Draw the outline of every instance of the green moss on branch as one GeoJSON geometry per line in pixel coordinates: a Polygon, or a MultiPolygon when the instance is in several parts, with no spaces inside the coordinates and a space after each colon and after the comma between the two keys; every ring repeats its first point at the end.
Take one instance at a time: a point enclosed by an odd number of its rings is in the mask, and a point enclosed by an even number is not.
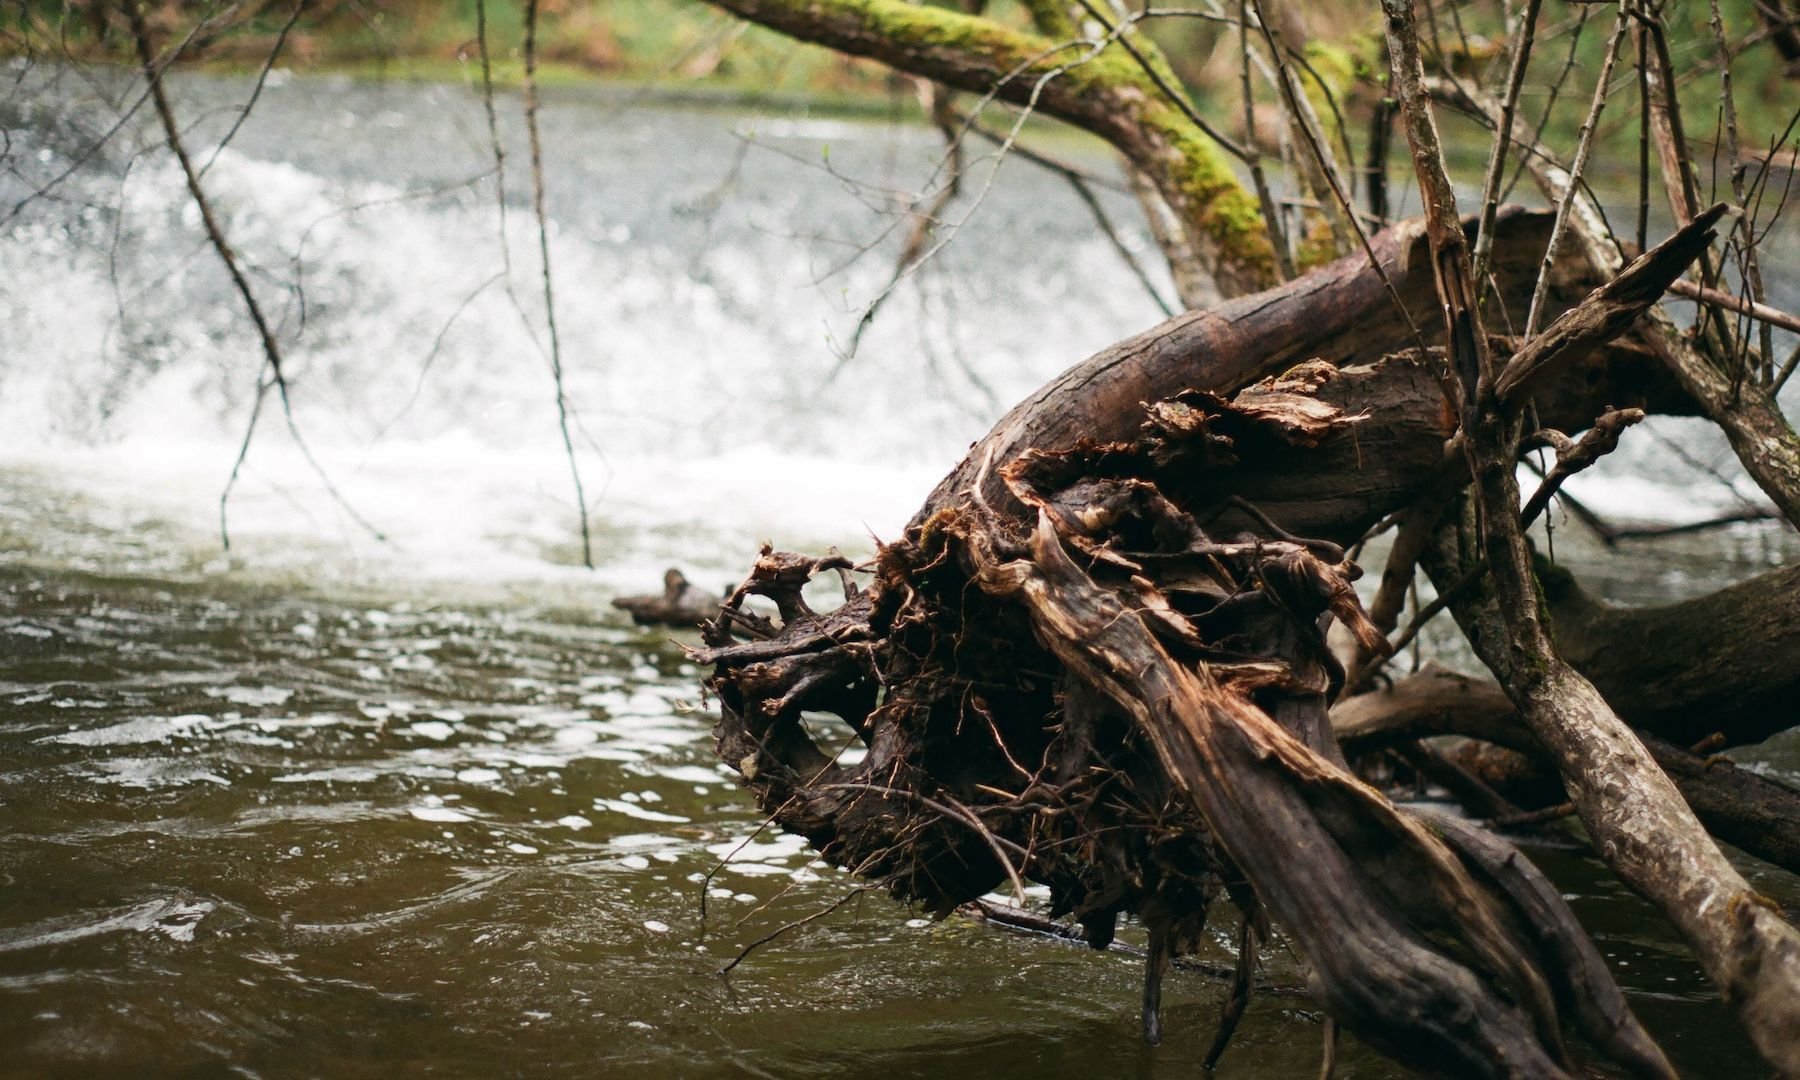
{"type": "Polygon", "coordinates": [[[1204,262],[1226,295],[1252,291],[1274,282],[1274,256],[1255,197],[1243,188],[1219,147],[1170,102],[1138,62],[1114,42],[1096,51],[1097,42],[1074,38],[1055,40],[951,9],[892,0],[708,0],[716,6],[784,34],[849,54],[878,60],[897,69],[964,90],[1028,105],[1105,138],[1149,177],[1186,226],[1204,262]]]}

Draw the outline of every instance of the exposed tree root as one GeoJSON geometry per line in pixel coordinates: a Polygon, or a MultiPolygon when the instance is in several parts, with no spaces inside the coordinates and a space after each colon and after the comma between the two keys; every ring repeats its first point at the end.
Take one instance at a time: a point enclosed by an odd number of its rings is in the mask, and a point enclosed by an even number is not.
{"type": "MultiPolygon", "coordinates": [[[[1503,840],[1397,808],[1349,772],[1326,717],[1346,678],[1323,636],[1333,618],[1353,632],[1365,658],[1382,656],[1397,608],[1390,595],[1378,626],[1358,604],[1349,547],[1399,510],[1419,506],[1413,546],[1433,567],[1441,514],[1470,479],[1461,410],[1446,404],[1444,330],[1422,356],[1375,271],[1353,258],[1211,312],[1184,315],[1076,366],[1013,409],[930,496],[901,539],[879,549],[866,590],[854,584],[848,560],[765,551],[695,650],[721,706],[717,746],[779,827],[804,835],[830,860],[938,913],[1001,887],[1038,881],[1094,947],[1107,947],[1122,913],[1147,927],[1144,1033],[1158,1038],[1161,974],[1171,958],[1193,950],[1216,898],[1235,904],[1252,940],[1276,923],[1310,967],[1312,988],[1334,1020],[1402,1062],[1456,1076],[1560,1076],[1575,1072],[1566,1035],[1639,1076],[1672,1074],[1555,891],[1503,840]],[[843,603],[815,612],[802,591],[826,570],[839,575],[843,603]],[[820,749],[849,739],[866,751],[853,763],[820,749]],[[775,619],[744,605],[753,594],[774,602],[775,619]]],[[[1509,352],[1549,360],[1528,365],[1543,437],[1564,448],[1564,475],[1604,449],[1641,407],[1669,413],[1691,407],[1642,347],[1617,335],[1663,280],[1689,262],[1701,221],[1610,286],[1567,257],[1550,292],[1563,349],[1492,338],[1498,374],[1509,352]],[[1569,438],[1605,414],[1609,428],[1586,439],[1569,438]]],[[[1547,217],[1501,210],[1491,266],[1497,292],[1525,304],[1547,236],[1547,217]]],[[[1429,312],[1437,265],[1415,225],[1385,232],[1371,243],[1401,301],[1429,312]]],[[[1739,678],[1743,713],[1788,694],[1792,677],[1767,664],[1764,678],[1739,678]]],[[[1563,602],[1571,631],[1591,624],[1599,641],[1620,628],[1574,599],[1563,602]]],[[[1790,637],[1791,612],[1772,611],[1768,626],[1790,637]]],[[[1217,1056],[1243,1006],[1223,1015],[1217,1056]]],[[[1488,588],[1463,562],[1472,598],[1488,588]]]]}
{"type": "MultiPolygon", "coordinates": [[[[935,911],[947,911],[1019,876],[1049,885],[1055,914],[1073,914],[1096,947],[1109,943],[1119,914],[1134,913],[1150,931],[1145,1000],[1145,1035],[1157,1037],[1160,976],[1168,957],[1193,948],[1214,897],[1226,894],[1242,912],[1245,950],[1271,916],[1311,965],[1314,988],[1337,1020],[1398,1060],[1467,1076],[1570,1076],[1569,1032],[1640,1076],[1671,1075],[1557,894],[1501,841],[1400,810],[1347,771],[1326,723],[1326,703],[1343,676],[1320,633],[1329,612],[1378,649],[1384,646],[1348,584],[1358,571],[1335,542],[1291,536],[1247,502],[1237,509],[1261,528],[1215,536],[1159,487],[1163,477],[1181,476],[1184,488],[1224,483],[1253,436],[1301,448],[1347,434],[1357,419],[1309,394],[1329,381],[1311,367],[1226,398],[1196,393],[1147,407],[1138,439],[1026,453],[994,470],[1033,519],[994,511],[982,494],[991,458],[953,504],[880,551],[868,592],[845,582],[843,605],[816,614],[801,594],[812,575],[845,563],[766,551],[695,657],[714,667],[719,749],[781,826],[807,836],[827,858],[935,911]],[[854,730],[868,752],[858,765],[835,764],[807,729],[816,714],[834,714],[854,730]],[[751,593],[774,600],[781,623],[741,611],[751,593]]],[[[1214,1049],[1216,1056],[1249,995],[1246,968],[1214,1049]]]]}

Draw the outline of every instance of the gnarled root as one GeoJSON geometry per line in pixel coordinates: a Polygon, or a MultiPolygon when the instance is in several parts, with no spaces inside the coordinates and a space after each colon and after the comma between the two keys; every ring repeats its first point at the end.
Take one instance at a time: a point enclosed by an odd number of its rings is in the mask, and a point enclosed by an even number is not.
{"type": "Polygon", "coordinates": [[[811,572],[840,564],[767,551],[697,652],[721,705],[718,746],[777,824],[806,836],[830,860],[883,883],[897,895],[943,912],[1012,880],[1047,884],[1056,914],[1073,914],[1095,946],[1107,944],[1120,913],[1136,913],[1152,934],[1145,1023],[1152,1034],[1162,958],[1191,948],[1215,896],[1228,895],[1252,927],[1272,918],[1312,966],[1314,990],[1337,1021],[1401,1061],[1456,1076],[1569,1076],[1565,1032],[1577,1032],[1611,1060],[1647,1077],[1672,1075],[1558,895],[1504,841],[1398,809],[1344,768],[1325,718],[1343,674],[1325,647],[1321,628],[1335,615],[1375,650],[1384,645],[1348,586],[1357,571],[1335,544],[1293,536],[1206,475],[1231,470],[1234,444],[1251,428],[1304,447],[1353,422],[1295,387],[1255,387],[1231,401],[1193,394],[1149,407],[1142,438],[1054,453],[1027,452],[997,470],[1011,498],[1031,516],[996,513],[982,497],[987,461],[960,502],[938,510],[878,554],[867,593],[846,584],[842,606],[816,614],[800,593],[811,572]],[[865,754],[846,764],[815,735],[820,713],[839,717],[865,754]],[[741,611],[751,593],[774,600],[781,625],[741,611]],[[1254,523],[1226,538],[1206,531],[1212,519],[1254,523]],[[1164,495],[1169,476],[1180,475],[1180,504],[1164,495]]]}

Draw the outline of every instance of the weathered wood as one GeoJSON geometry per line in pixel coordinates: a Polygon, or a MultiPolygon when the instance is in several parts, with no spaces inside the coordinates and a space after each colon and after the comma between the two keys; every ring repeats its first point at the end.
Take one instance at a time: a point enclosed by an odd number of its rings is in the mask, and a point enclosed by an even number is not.
{"type": "MultiPolygon", "coordinates": [[[[1752,379],[1740,379],[1730,366],[1717,364],[1678,328],[1668,312],[1653,306],[1646,314],[1637,336],[1666,366],[1702,413],[1722,428],[1743,467],[1790,523],[1800,527],[1800,438],[1768,390],[1752,379]]],[[[1524,164],[1548,199],[1569,205],[1569,237],[1586,262],[1605,276],[1617,272],[1624,262],[1597,205],[1586,191],[1575,189],[1553,153],[1535,141],[1532,130],[1515,118],[1512,137],[1521,147],[1524,164]]],[[[1666,116],[1666,95],[1658,92],[1652,101],[1664,103],[1651,113],[1659,152],[1667,155],[1664,174],[1672,200],[1688,201],[1681,185],[1674,138],[1666,116]]],[[[1501,103],[1456,81],[1433,81],[1430,92],[1496,124],[1502,115],[1501,103]]]]}
{"type": "Polygon", "coordinates": [[[1800,566],[1772,570],[1735,585],[1676,604],[1632,608],[1600,603],[1583,592],[1572,576],[1540,564],[1540,579],[1551,610],[1555,639],[1569,661],[1589,676],[1605,697],[1633,726],[1685,747],[1719,733],[1723,747],[1750,744],[1800,724],[1800,566]]]}
{"type": "MultiPolygon", "coordinates": [[[[948,910],[1011,878],[1041,881],[1094,944],[1105,944],[1120,913],[1135,912],[1172,954],[1199,938],[1212,899],[1229,895],[1250,918],[1267,910],[1313,964],[1328,1012],[1401,1060],[1461,1075],[1564,1075],[1570,1068],[1561,1032],[1581,1030],[1613,1060],[1651,1076],[1668,1075],[1648,1038],[1618,1040],[1590,1022],[1610,1009],[1568,1004],[1560,964],[1517,905],[1525,885],[1499,882],[1348,776],[1325,712],[1343,677],[1320,632],[1326,612],[1350,626],[1372,652],[1386,643],[1357,605],[1344,546],[1427,487],[1452,493],[1466,481],[1466,459],[1445,449],[1461,418],[1448,411],[1430,357],[1407,352],[1383,284],[1367,265],[1351,259],[1212,314],[1185,315],[1079,365],[1009,414],[932,495],[902,538],[880,549],[871,586],[825,615],[808,610],[798,590],[824,563],[767,552],[729,605],[754,592],[775,600],[782,620],[750,624],[757,641],[733,641],[734,614],[713,623],[695,659],[712,666],[720,750],[780,826],[807,836],[826,857],[935,910],[948,910]],[[815,722],[834,713],[867,752],[857,766],[840,765],[815,722]]],[[[1539,395],[1545,424],[1577,431],[1609,404],[1681,402],[1643,351],[1616,347],[1581,362],[1539,395]]],[[[1377,239],[1402,294],[1430,301],[1433,267],[1416,226],[1377,239]]],[[[1534,215],[1506,211],[1495,257],[1503,289],[1529,291],[1534,215]]],[[[1573,303],[1600,283],[1572,271],[1560,302],[1573,303]]],[[[1160,984],[1152,969],[1145,985],[1148,1024],[1160,984]]],[[[1551,936],[1579,936],[1571,916],[1551,936]]]]}
{"type": "MultiPolygon", "coordinates": [[[[1542,747],[1520,720],[1510,700],[1492,680],[1464,675],[1435,665],[1430,666],[1383,689],[1338,702],[1331,711],[1332,726],[1348,754],[1364,753],[1439,735],[1465,736],[1506,747],[1544,762],[1542,747]]],[[[1726,761],[1695,754],[1661,738],[1640,732],[1642,741],[1711,834],[1751,854],[1796,873],[1800,873],[1800,791],[1726,761]]],[[[1536,794],[1526,808],[1553,804],[1565,798],[1553,771],[1545,765],[1536,777],[1504,777],[1503,794],[1519,799],[1521,787],[1536,794]]]]}
{"type": "MultiPolygon", "coordinates": [[[[1471,595],[1451,605],[1472,644],[1555,764],[1598,853],[1623,880],[1659,907],[1681,931],[1714,984],[1733,1005],[1760,1053],[1780,1071],[1800,1076],[1800,937],[1772,903],[1756,894],[1719,850],[1670,781],[1594,686],[1565,660],[1551,637],[1525,534],[1517,513],[1518,411],[1484,398],[1465,414],[1473,473],[1473,517],[1462,524],[1481,537],[1454,553],[1438,552],[1437,585],[1446,590],[1481,557],[1488,563],[1492,618],[1472,616],[1484,598],[1471,595]]],[[[1424,119],[1413,127],[1430,129],[1430,106],[1419,66],[1411,0],[1383,0],[1400,110],[1424,119]]],[[[1435,255],[1467,265],[1461,248],[1443,242],[1456,218],[1441,151],[1414,138],[1414,165],[1424,191],[1442,191],[1443,199],[1424,199],[1435,255]]],[[[1621,6],[1576,160],[1579,174],[1628,12],[1621,6]]],[[[1478,349],[1485,340],[1478,311],[1463,312],[1465,298],[1449,286],[1440,291],[1447,316],[1470,318],[1478,349]]],[[[1685,226],[1695,206],[1691,195],[1678,219],[1685,226]]],[[[1559,207],[1558,231],[1569,215],[1559,207]]],[[[1526,333],[1537,322],[1535,302],[1526,333]]]]}
{"type": "Polygon", "coordinates": [[[1713,227],[1728,209],[1723,203],[1711,207],[1649,252],[1645,253],[1515,352],[1502,369],[1494,387],[1501,401],[1516,401],[1539,390],[1585,352],[1613,341],[1660,299],[1673,281],[1680,277],[1715,237],[1713,227]]]}
{"type": "MultiPolygon", "coordinates": [[[[1006,462],[1028,449],[1064,451],[1085,443],[1130,442],[1145,419],[1142,404],[1174,398],[1190,387],[1226,394],[1315,358],[1344,370],[1369,364],[1414,345],[1378,275],[1359,254],[1337,261],[1281,286],[1204,311],[1187,313],[1104,350],[1053,379],[1010,410],[926,499],[911,523],[917,527],[939,509],[958,503],[985,461],[1006,462]]],[[[1304,454],[1268,463],[1267,474],[1286,479],[1253,487],[1247,479],[1226,478],[1293,532],[1350,542],[1369,524],[1396,508],[1396,495],[1419,481],[1414,465],[1440,462],[1442,440],[1455,426],[1433,372],[1426,368],[1387,399],[1364,398],[1357,406],[1382,410],[1383,422],[1364,425],[1355,438],[1329,448],[1336,456],[1329,466],[1304,454]],[[1380,475],[1393,466],[1392,486],[1380,475]]],[[[1635,347],[1604,350],[1582,362],[1580,375],[1557,387],[1552,423],[1573,431],[1585,427],[1602,405],[1641,406],[1655,412],[1686,413],[1693,409],[1671,379],[1635,347]]],[[[1371,240],[1384,269],[1429,340],[1440,341],[1429,245],[1416,221],[1386,229],[1371,240]]],[[[1551,223],[1550,215],[1509,206],[1499,212],[1493,274],[1505,304],[1522,308],[1528,302],[1551,223]]],[[[1550,295],[1558,312],[1602,284],[1579,259],[1565,259],[1550,295]]],[[[998,474],[990,470],[981,483],[981,496],[1001,512],[1021,513],[998,474]]],[[[1225,524],[1255,528],[1242,514],[1226,509],[1225,524]]]]}
{"type": "Polygon", "coordinates": [[[1146,1031],[1156,1032],[1160,958],[1198,937],[1210,898],[1225,892],[1253,919],[1266,908],[1313,965],[1318,991],[1334,1017],[1404,1062],[1466,1076],[1570,1076],[1562,1031],[1582,1030],[1614,1060],[1649,1076],[1670,1075],[1653,1044],[1636,1026],[1588,1031],[1605,1004],[1569,1005],[1569,976],[1536,933],[1563,940],[1581,933],[1564,907],[1530,930],[1516,905],[1527,884],[1495,880],[1349,774],[1324,719],[1336,671],[1318,626],[1328,610],[1378,649],[1381,637],[1360,613],[1339,544],[1293,535],[1247,500],[1236,504],[1257,535],[1219,539],[1161,484],[1212,507],[1220,491],[1296,473],[1281,463],[1338,461],[1363,421],[1345,407],[1363,399],[1418,414],[1421,469],[1441,463],[1445,430],[1434,381],[1415,360],[1392,358],[1346,371],[1311,362],[1227,397],[1195,391],[1147,406],[1130,441],[1026,452],[1003,464],[984,454],[960,503],[942,508],[880,553],[873,587],[826,616],[807,611],[797,598],[804,558],[765,554],[744,590],[773,598],[788,621],[771,640],[732,644],[722,621],[695,658],[713,665],[721,750],[781,826],[804,833],[830,858],[936,909],[955,906],[1013,874],[1049,883],[1056,908],[1073,914],[1103,944],[1118,913],[1136,911],[1158,943],[1146,981],[1146,1031]],[[837,712],[869,751],[855,768],[836,765],[798,721],[801,710],[837,712]],[[1028,534],[984,499],[989,473],[1037,520],[1028,534]],[[768,651],[785,638],[797,646],[791,668],[768,651]]]}
{"type": "Polygon", "coordinates": [[[670,568],[664,575],[663,593],[619,597],[612,599],[612,606],[628,612],[635,623],[646,625],[661,625],[694,628],[704,621],[718,616],[723,598],[717,594],[710,594],[690,583],[678,568],[670,568]]]}
{"type": "MultiPolygon", "coordinates": [[[[1773,904],[1755,892],[1713,843],[1669,777],[1655,765],[1650,751],[1617,717],[1595,686],[1564,662],[1546,663],[1554,653],[1528,563],[1524,570],[1494,577],[1494,589],[1473,591],[1450,607],[1476,652],[1495,675],[1557,769],[1599,854],[1620,876],[1659,907],[1693,947],[1704,969],[1734,1007],[1761,1053],[1782,1073],[1800,1075],[1800,1044],[1790,1034],[1800,1028],[1800,936],[1773,904]]],[[[1457,522],[1448,522],[1421,563],[1441,589],[1457,579],[1476,556],[1457,522]]],[[[1505,488],[1496,483],[1492,501],[1503,499],[1505,488]]],[[[1496,546],[1484,548],[1492,560],[1496,546]]]]}
{"type": "MultiPolygon", "coordinates": [[[[1213,833],[1311,963],[1335,1017],[1401,1060],[1461,1075],[1561,1076],[1567,1072],[1546,975],[1524,960],[1500,912],[1439,840],[1214,679],[1205,664],[1193,669],[1174,660],[1140,617],[1099,586],[1067,556],[1048,509],[1041,509],[1028,559],[999,560],[976,530],[966,535],[981,587],[993,595],[1017,597],[1030,612],[1039,638],[1072,671],[1132,718],[1177,786],[1201,811],[1213,833]],[[1459,950],[1444,951],[1417,931],[1424,926],[1460,939],[1459,950]],[[1463,1004],[1448,1014],[1435,1003],[1449,999],[1463,1004]],[[1344,935],[1340,927],[1366,927],[1363,933],[1344,935]],[[1473,971],[1454,956],[1473,957],[1473,971]]],[[[1646,1076],[1670,1074],[1648,1037],[1636,1028],[1646,1076]]]]}

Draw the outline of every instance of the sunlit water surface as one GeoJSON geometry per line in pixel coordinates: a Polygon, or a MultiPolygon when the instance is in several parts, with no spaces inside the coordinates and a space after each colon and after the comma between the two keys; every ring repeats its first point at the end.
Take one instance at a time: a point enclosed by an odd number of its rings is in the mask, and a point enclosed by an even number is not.
{"type": "MultiPolygon", "coordinates": [[[[739,574],[760,541],[858,551],[896,530],[931,483],[1010,401],[1079,356],[1159,317],[1055,183],[1009,163],[956,244],[893,300],[852,361],[836,355],[893,257],[880,186],[918,185],[937,159],[929,134],[911,128],[661,109],[604,95],[559,95],[547,111],[561,326],[595,511],[597,571],[581,570],[543,355],[527,207],[514,174],[507,252],[500,251],[487,168],[477,102],[463,89],[280,79],[209,175],[293,355],[297,417],[347,501],[389,537],[376,542],[333,503],[276,421],[266,417],[233,505],[233,549],[220,552],[214,503],[240,434],[257,361],[166,159],[105,154],[0,234],[0,451],[0,1071],[13,1076],[238,1072],[255,1076],[392,1074],[1193,1076],[1224,990],[1198,972],[1171,976],[1166,1045],[1150,1050],[1137,1039],[1138,960],[950,920],[933,924],[873,893],[762,946],[727,977],[718,969],[752,942],[840,901],[856,884],[761,822],[710,750],[710,722],[679,633],[633,629],[604,604],[677,562],[713,588],[739,574]],[[491,276],[510,254],[518,307],[491,276]]],[[[1532,849],[1562,883],[1652,1029],[1693,1076],[1755,1075],[1754,1058],[1669,930],[1585,855],[1547,845],[1532,849]]],[[[1689,595],[1795,556],[1786,533],[1750,527],[1601,559],[1570,525],[1556,543],[1602,593],[1636,603],[1689,595]]],[[[75,79],[24,80],[7,105],[36,180],[61,171],[108,114],[75,79]]],[[[1688,464],[1644,450],[1584,490],[1602,509],[1681,520],[1739,499],[1688,464]]],[[[1302,996],[1259,995],[1219,1076],[1315,1075],[1322,1029],[1302,996]]],[[[181,102],[216,139],[247,87],[234,80],[182,80],[181,102]]],[[[1793,739],[1745,755],[1774,775],[1800,777],[1800,748],[1793,739]]],[[[1394,1077],[1392,1065],[1347,1044],[1339,1076],[1394,1077]]],[[[1758,888],[1800,907],[1794,879],[1747,862],[1758,888]]],[[[1294,959],[1279,947],[1266,956],[1265,983],[1300,982],[1294,959]]],[[[1679,423],[1664,430],[1710,462],[1730,456],[1679,423]]]]}

